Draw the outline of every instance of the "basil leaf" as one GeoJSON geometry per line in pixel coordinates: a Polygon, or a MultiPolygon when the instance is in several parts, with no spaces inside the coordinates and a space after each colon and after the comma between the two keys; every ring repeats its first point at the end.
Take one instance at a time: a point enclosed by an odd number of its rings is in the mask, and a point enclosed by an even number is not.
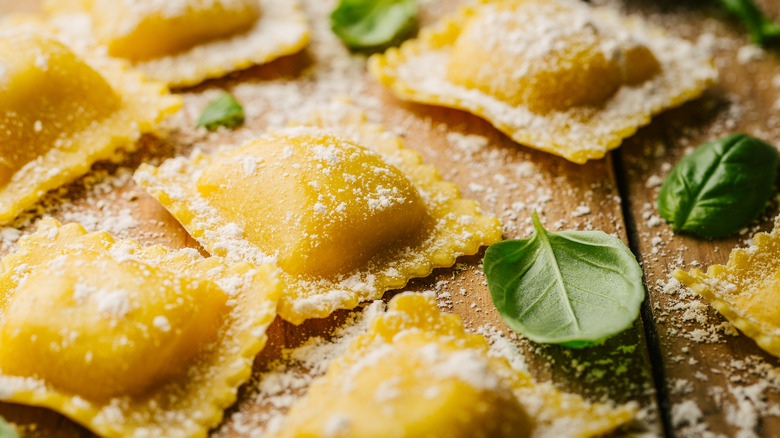
{"type": "Polygon", "coordinates": [[[582,347],[597,344],[625,330],[636,318],[645,295],[641,270],[634,256],[621,240],[600,231],[566,231],[557,233],[544,230],[535,211],[532,215],[535,232],[530,239],[504,241],[493,244],[486,251],[483,266],[494,305],[503,319],[512,329],[537,342],[562,344],[571,347],[582,347]]]}
{"type": "Polygon", "coordinates": [[[724,138],[704,143],[680,161],[664,180],[658,196],[657,207],[661,216],[671,223],[675,232],[682,231],[705,237],[719,237],[731,234],[745,227],[763,211],[773,191],[778,162],[778,153],[774,146],[744,134],[736,134],[724,138]]]}
{"type": "Polygon", "coordinates": [[[19,436],[14,428],[13,428],[0,416],[0,438],[19,438],[19,436]]]}
{"type": "Polygon", "coordinates": [[[331,15],[331,24],[333,32],[351,49],[372,52],[381,51],[404,40],[416,31],[418,6],[416,0],[341,0],[331,15]]]}
{"type": "Polygon", "coordinates": [[[722,6],[733,15],[740,19],[748,30],[753,43],[765,46],[780,40],[780,25],[772,20],[767,16],[763,12],[753,0],[719,0],[722,6]]]}
{"type": "Polygon", "coordinates": [[[242,107],[230,93],[224,92],[209,103],[200,116],[197,122],[197,127],[205,127],[210,131],[214,131],[220,126],[224,126],[228,128],[234,128],[240,125],[244,122],[244,113],[242,107]]]}

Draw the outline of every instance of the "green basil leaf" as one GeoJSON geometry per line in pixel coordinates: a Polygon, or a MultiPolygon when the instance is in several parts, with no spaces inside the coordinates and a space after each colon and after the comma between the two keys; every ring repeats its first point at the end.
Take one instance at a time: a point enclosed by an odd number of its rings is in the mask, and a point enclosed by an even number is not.
{"type": "Polygon", "coordinates": [[[642,271],[634,256],[621,240],[600,231],[566,231],[557,233],[544,230],[535,211],[532,215],[535,232],[530,239],[504,241],[493,244],[486,251],[483,266],[494,305],[503,319],[512,329],[537,342],[562,344],[571,347],[582,347],[597,344],[629,327],[636,318],[645,294],[642,278],[642,271]]]}
{"type": "Polygon", "coordinates": [[[19,438],[19,436],[14,428],[13,428],[0,416],[0,438],[19,438]]]}
{"type": "Polygon", "coordinates": [[[341,0],[331,15],[331,26],[335,34],[351,49],[371,52],[383,50],[404,40],[416,31],[418,6],[416,0],[341,0]]]}
{"type": "Polygon", "coordinates": [[[229,128],[234,128],[240,125],[244,122],[244,113],[242,107],[230,93],[224,92],[209,103],[200,116],[197,122],[197,127],[206,127],[209,131],[213,131],[222,126],[229,128]]]}
{"type": "Polygon", "coordinates": [[[722,6],[741,21],[749,31],[752,42],[764,46],[780,40],[780,25],[772,20],[767,16],[763,12],[753,0],[719,0],[722,6]]]}
{"type": "Polygon", "coordinates": [[[704,237],[719,237],[731,234],[745,227],[763,211],[772,193],[777,171],[778,153],[774,146],[744,134],[736,134],[724,138],[704,143],[680,161],[664,180],[658,196],[657,207],[661,216],[672,224],[674,231],[687,232],[704,237]]]}

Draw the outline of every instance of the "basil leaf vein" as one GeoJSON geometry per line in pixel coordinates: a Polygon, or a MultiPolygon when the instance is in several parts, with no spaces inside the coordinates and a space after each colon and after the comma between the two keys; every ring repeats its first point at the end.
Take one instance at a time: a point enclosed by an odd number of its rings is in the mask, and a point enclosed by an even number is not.
{"type": "Polygon", "coordinates": [[[234,128],[243,124],[245,118],[243,108],[233,96],[229,92],[224,92],[208,104],[201,114],[197,122],[197,127],[206,127],[209,131],[213,131],[222,126],[229,128],[234,128]]]}
{"type": "Polygon", "coordinates": [[[642,282],[642,271],[632,253],[621,240],[600,231],[566,231],[557,233],[544,230],[535,211],[532,215],[534,234],[529,239],[503,241],[492,245],[486,251],[483,266],[493,302],[501,317],[512,329],[537,342],[562,344],[573,348],[597,344],[608,338],[625,330],[636,318],[645,294],[642,282]]]}
{"type": "Polygon", "coordinates": [[[735,134],[724,138],[704,143],[679,162],[666,177],[661,187],[657,201],[658,213],[671,224],[675,232],[686,232],[705,237],[719,237],[731,234],[745,227],[760,214],[772,194],[777,171],[778,153],[774,146],[744,134],[735,134]]]}
{"type": "Polygon", "coordinates": [[[334,33],[351,49],[370,52],[381,51],[400,42],[410,36],[416,31],[418,6],[416,0],[341,0],[331,15],[331,26],[334,33]]]}

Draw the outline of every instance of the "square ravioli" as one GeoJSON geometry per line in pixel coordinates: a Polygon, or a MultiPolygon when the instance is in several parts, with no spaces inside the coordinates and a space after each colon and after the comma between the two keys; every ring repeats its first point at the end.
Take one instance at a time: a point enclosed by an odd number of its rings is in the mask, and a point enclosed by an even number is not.
{"type": "Polygon", "coordinates": [[[348,352],[331,362],[325,375],[314,381],[305,396],[294,405],[280,426],[276,438],[330,437],[349,438],[412,437],[515,438],[552,436],[581,437],[600,436],[630,421],[635,411],[632,405],[614,408],[604,404],[591,404],[578,396],[561,393],[550,385],[537,384],[525,372],[513,369],[507,359],[490,353],[485,338],[465,331],[459,317],[440,313],[433,294],[404,293],[392,298],[387,312],[374,319],[368,333],[353,341],[348,352]]]}
{"type": "Polygon", "coordinates": [[[280,289],[273,265],[257,266],[245,263],[228,266],[219,258],[203,258],[193,250],[171,251],[159,246],[141,247],[131,240],[116,241],[106,232],[87,233],[79,224],[60,225],[56,220],[43,218],[36,233],[19,241],[19,250],[3,258],[0,285],[0,391],[1,401],[47,407],[63,414],[105,437],[206,437],[208,430],[220,423],[224,410],[235,401],[238,387],[250,377],[254,357],[266,345],[266,329],[274,318],[280,289]]]}
{"type": "Polygon", "coordinates": [[[309,43],[308,23],[297,0],[180,0],[139,2],[135,0],[94,0],[87,2],[80,0],[53,0],[47,4],[54,25],[71,38],[89,46],[99,46],[111,56],[130,60],[134,67],[152,78],[176,87],[195,85],[207,79],[221,77],[229,73],[299,52],[309,43]]]}
{"type": "Polygon", "coordinates": [[[688,273],[678,270],[674,272],[674,277],[709,301],[713,307],[747,336],[751,338],[764,350],[780,358],[780,217],[777,217],[772,233],[757,233],[749,247],[732,250],[726,265],[713,265],[708,268],[706,274],[697,269],[692,269],[688,273]]]}
{"type": "Polygon", "coordinates": [[[654,115],[698,96],[717,76],[705,49],[670,36],[637,20],[623,18],[610,11],[572,0],[481,0],[460,9],[431,28],[422,29],[419,37],[369,59],[369,69],[376,78],[401,99],[462,109],[485,119],[519,143],[560,156],[577,163],[604,157],[607,151],[616,148],[654,115]]]}
{"type": "Polygon", "coordinates": [[[434,168],[422,164],[418,153],[404,148],[400,139],[384,131],[380,126],[367,122],[361,113],[332,118],[319,117],[308,126],[293,127],[271,133],[236,148],[209,156],[196,152],[190,157],[170,159],[158,168],[143,164],[135,174],[136,182],[157,198],[210,253],[234,261],[262,262],[273,261],[279,265],[285,290],[280,302],[279,315],[296,325],[309,318],[325,317],[337,309],[351,309],[363,301],[380,298],[385,291],[403,287],[411,278],[428,276],[434,268],[452,266],[458,256],[475,254],[480,247],[501,240],[502,231],[498,218],[482,215],[474,201],[461,199],[458,188],[442,179],[434,168]]]}
{"type": "Polygon", "coordinates": [[[46,35],[40,27],[19,25],[0,31],[0,223],[7,223],[36,202],[47,192],[69,182],[86,173],[96,161],[118,158],[120,149],[133,150],[142,133],[149,132],[167,115],[177,111],[181,104],[180,97],[170,95],[163,85],[147,81],[137,73],[129,71],[123,63],[100,57],[79,57],[54,37],[46,35]]]}

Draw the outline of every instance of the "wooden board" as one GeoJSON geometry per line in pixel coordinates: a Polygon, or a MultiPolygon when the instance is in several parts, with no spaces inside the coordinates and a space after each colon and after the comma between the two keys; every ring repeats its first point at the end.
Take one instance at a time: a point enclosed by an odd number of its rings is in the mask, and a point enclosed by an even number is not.
{"type": "MultiPolygon", "coordinates": [[[[705,436],[706,431],[730,437],[746,431],[762,437],[780,436],[779,409],[780,392],[768,377],[778,365],[776,359],[761,352],[749,338],[723,334],[721,318],[698,299],[665,292],[657,281],[667,282],[671,267],[724,262],[731,248],[745,240],[750,234],[712,242],[673,235],[667,225],[654,222],[655,177],[663,177],[688,147],[722,134],[742,130],[777,143],[780,139],[772,116],[778,94],[771,84],[780,64],[776,55],[764,52],[763,59],[741,63],[735,60],[747,41],[744,34],[715,9],[696,4],[680,5],[674,1],[601,1],[644,17],[678,35],[694,40],[704,28],[713,35],[722,81],[706,97],[660,116],[608,158],[579,166],[553,156],[519,146],[484,121],[461,111],[407,103],[394,98],[366,73],[362,57],[349,57],[327,28],[327,16],[333,2],[305,0],[305,8],[314,29],[312,46],[304,52],[181,92],[187,102],[184,111],[167,123],[158,137],[145,136],[142,148],[119,165],[100,163],[91,174],[42,201],[42,211],[22,218],[15,226],[26,233],[43,213],[65,221],[79,221],[92,228],[105,228],[143,243],[200,248],[160,205],[128,178],[137,165],[189,153],[195,147],[208,151],[226,143],[234,144],[343,96],[403,138],[446,178],[459,186],[464,196],[478,201],[484,210],[501,218],[506,238],[528,237],[531,211],[536,209],[549,229],[598,229],[618,235],[637,252],[645,270],[649,296],[640,319],[629,330],[597,347],[576,350],[535,344],[521,338],[516,341],[534,377],[593,400],[636,401],[643,409],[636,423],[616,436],[644,432],[651,436],[705,436]],[[206,101],[220,89],[230,89],[247,107],[247,124],[239,130],[208,134],[194,129],[194,120],[206,101]],[[699,342],[712,333],[717,335],[720,342],[699,342]],[[701,316],[698,322],[690,323],[687,318],[701,316]],[[692,406],[702,415],[691,415],[692,406]]],[[[481,269],[482,254],[460,258],[456,267],[436,270],[429,278],[413,280],[404,290],[437,290],[442,308],[460,315],[470,329],[509,331],[493,308],[481,269]]],[[[243,388],[238,401],[214,436],[227,437],[248,436],[246,427],[262,426],[263,403],[254,396],[254,385],[283,349],[296,346],[313,336],[325,336],[345,322],[349,312],[341,311],[329,318],[295,326],[278,320],[269,328],[270,343],[256,360],[254,381],[243,388]]],[[[91,436],[89,432],[59,415],[42,409],[0,403],[0,414],[34,437],[66,437],[91,436]]],[[[423,2],[422,24],[430,23],[455,8],[459,1],[423,2]]],[[[0,11],[33,9],[34,3],[0,0],[0,11]]],[[[777,210],[775,203],[767,215],[772,217],[777,210]]],[[[14,245],[5,245],[1,253],[10,251],[14,245]]],[[[768,219],[759,228],[768,228],[768,219]]]]}
{"type": "MultiPolygon", "coordinates": [[[[724,239],[708,240],[673,234],[669,226],[656,222],[655,200],[659,188],[656,177],[662,177],[692,146],[736,132],[746,132],[776,145],[780,143],[780,133],[777,124],[779,89],[772,82],[780,72],[778,53],[758,50],[747,44],[745,31],[716,8],[693,3],[639,1],[624,4],[629,12],[639,14],[688,38],[709,34],[713,36],[715,62],[720,71],[720,82],[701,99],[657,117],[652,124],[627,141],[616,157],[627,191],[626,208],[630,239],[637,246],[645,272],[657,343],[653,341],[658,359],[654,362],[656,377],[665,382],[658,393],[666,424],[680,436],[705,436],[707,432],[725,436],[777,436],[780,432],[777,407],[780,402],[780,389],[773,377],[778,368],[778,359],[764,352],[750,339],[740,334],[702,299],[684,290],[668,286],[673,269],[705,268],[712,264],[725,262],[732,248],[743,245],[757,230],[768,231],[772,226],[772,218],[778,214],[777,201],[773,201],[761,221],[740,235],[724,239]]],[[[779,3],[764,2],[764,8],[776,17],[780,15],[779,3]]]]}

